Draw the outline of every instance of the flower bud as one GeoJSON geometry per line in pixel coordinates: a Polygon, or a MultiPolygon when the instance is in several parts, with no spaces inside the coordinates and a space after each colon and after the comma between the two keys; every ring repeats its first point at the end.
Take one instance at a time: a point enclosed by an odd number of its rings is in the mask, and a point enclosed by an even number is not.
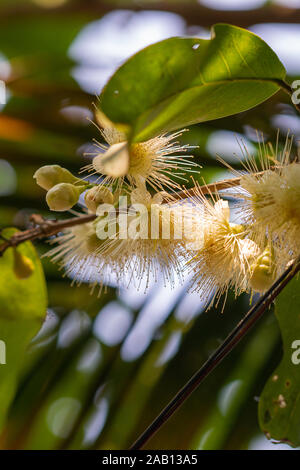
{"type": "Polygon", "coordinates": [[[131,204],[143,204],[147,207],[151,206],[152,199],[151,195],[146,189],[146,188],[141,187],[133,190],[130,195],[131,204]]]}
{"type": "Polygon", "coordinates": [[[114,200],[114,198],[112,192],[107,188],[103,186],[95,186],[87,191],[85,195],[85,202],[87,207],[91,212],[96,213],[97,209],[100,204],[113,204],[114,200]]]}
{"type": "Polygon", "coordinates": [[[276,272],[273,257],[271,251],[267,247],[261,255],[257,258],[255,263],[250,266],[251,276],[250,281],[250,285],[253,290],[259,292],[263,292],[270,288],[276,278],[276,272]]]}
{"type": "Polygon", "coordinates": [[[32,177],[36,179],[36,183],[41,187],[46,190],[50,189],[57,184],[62,183],[74,183],[80,180],[73,175],[66,169],[58,165],[45,165],[38,169],[32,177]]]}
{"type": "Polygon", "coordinates": [[[34,271],[34,265],[31,259],[19,252],[14,248],[13,253],[14,251],[14,263],[13,267],[14,271],[15,274],[18,279],[26,279],[31,276],[34,271]]]}
{"type": "Polygon", "coordinates": [[[47,193],[46,197],[46,201],[50,209],[54,211],[65,211],[71,209],[78,201],[79,197],[81,193],[85,188],[84,186],[75,186],[69,183],[59,183],[50,189],[47,193]]]}

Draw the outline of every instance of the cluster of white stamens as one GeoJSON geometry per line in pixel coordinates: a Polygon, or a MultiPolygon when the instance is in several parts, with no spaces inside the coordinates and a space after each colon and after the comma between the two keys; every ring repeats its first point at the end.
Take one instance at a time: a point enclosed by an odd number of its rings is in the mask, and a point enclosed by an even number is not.
{"type": "Polygon", "coordinates": [[[112,185],[119,188],[123,186],[126,181],[133,186],[139,186],[142,182],[146,182],[155,190],[162,190],[163,188],[176,189],[180,189],[180,184],[173,179],[175,175],[177,180],[186,181],[184,177],[187,171],[191,172],[191,166],[197,167],[191,160],[192,156],[188,155],[184,155],[191,146],[187,145],[181,145],[176,141],[181,135],[183,131],[167,135],[165,134],[158,136],[147,141],[138,143],[128,143],[125,139],[124,135],[109,128],[101,131],[103,137],[109,146],[98,142],[95,143],[96,151],[89,155],[93,156],[92,163],[86,166],[82,169],[83,172],[87,171],[90,175],[97,175],[97,184],[112,185]]]}
{"type": "Polygon", "coordinates": [[[181,201],[163,190],[181,188],[172,178],[180,168],[179,178],[192,170],[185,157],[179,155],[190,147],[180,145],[174,141],[182,134],[161,135],[146,142],[128,144],[123,133],[111,126],[101,131],[109,147],[99,144],[103,153],[96,152],[92,163],[84,169],[99,176],[96,182],[90,183],[84,179],[75,178],[66,170],[57,166],[40,168],[35,175],[38,184],[48,190],[47,201],[51,210],[67,210],[77,202],[81,193],[85,192],[84,200],[88,211],[97,215],[93,222],[73,227],[54,240],[59,243],[48,254],[65,268],[67,274],[74,278],[75,282],[86,281],[101,288],[103,284],[113,282],[123,286],[133,281],[147,286],[152,276],[156,281],[161,274],[164,281],[173,283],[175,277],[181,278],[186,270],[192,277],[191,289],[197,292],[206,301],[218,299],[230,289],[236,294],[254,291],[263,292],[269,288],[291,260],[300,255],[300,164],[290,159],[291,141],[288,140],[282,152],[260,145],[260,167],[249,155],[244,166],[246,171],[234,173],[239,177],[239,186],[232,187],[226,194],[237,201],[239,224],[231,221],[229,204],[219,194],[204,196],[198,183],[193,189],[193,198],[187,194],[181,201]],[[127,197],[125,206],[119,201],[127,197]],[[154,195],[149,193],[149,188],[155,191],[154,195]],[[126,218],[125,229],[123,223],[126,218]]]}

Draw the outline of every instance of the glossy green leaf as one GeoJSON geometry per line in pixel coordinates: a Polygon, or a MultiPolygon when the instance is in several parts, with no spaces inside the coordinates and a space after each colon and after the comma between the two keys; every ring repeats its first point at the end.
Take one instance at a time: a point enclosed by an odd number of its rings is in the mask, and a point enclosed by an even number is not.
{"type": "MultiPolygon", "coordinates": [[[[25,359],[25,353],[29,343],[39,330],[46,315],[47,299],[45,282],[42,267],[36,251],[30,242],[25,242],[17,248],[18,256],[22,256],[21,260],[26,261],[31,269],[29,273],[24,266],[16,265],[16,259],[12,248],[7,249],[0,260],[0,338],[2,347],[0,365],[0,427],[2,426],[6,412],[14,396],[19,372],[25,359]]],[[[14,233],[16,229],[7,229],[2,232],[3,236],[8,238],[14,233]]]]}
{"type": "Polygon", "coordinates": [[[276,314],[281,331],[283,343],[283,357],[279,365],[269,379],[261,395],[259,405],[259,418],[261,429],[266,433],[267,437],[279,441],[288,443],[293,446],[300,446],[300,362],[300,329],[300,278],[298,278],[289,283],[289,284],[280,295],[276,302],[276,314]]]}
{"type": "Polygon", "coordinates": [[[129,128],[135,141],[145,140],[162,132],[169,131],[200,122],[208,121],[244,111],[264,101],[278,91],[286,73],[282,64],[271,48],[262,39],[248,31],[228,24],[216,24],[212,30],[212,38],[208,40],[193,38],[171,38],[147,47],[128,60],[113,76],[103,90],[100,100],[103,112],[114,122],[129,128]]]}

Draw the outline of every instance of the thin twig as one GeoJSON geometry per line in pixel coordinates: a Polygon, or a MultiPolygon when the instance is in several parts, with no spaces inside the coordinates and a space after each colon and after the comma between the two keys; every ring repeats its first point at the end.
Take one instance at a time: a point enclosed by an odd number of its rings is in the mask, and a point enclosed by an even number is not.
{"type": "Polygon", "coordinates": [[[38,220],[39,221],[37,226],[22,232],[18,232],[9,239],[0,244],[0,256],[2,256],[6,249],[10,247],[15,247],[22,243],[26,241],[31,241],[37,239],[45,238],[53,235],[67,228],[78,225],[86,223],[92,221],[96,218],[96,214],[89,214],[59,221],[55,220],[47,220],[40,218],[42,217],[34,213],[33,218],[36,224],[38,220]]]}
{"type": "Polygon", "coordinates": [[[270,288],[257,302],[248,312],[238,325],[237,325],[220,346],[204,364],[184,386],[161,412],[152,423],[141,435],[130,448],[132,450],[137,450],[142,448],[147,442],[177,410],[199,386],[214,368],[218,365],[246,334],[251,327],[260,319],[263,314],[286,285],[296,274],[300,269],[300,260],[299,258],[293,263],[287,269],[270,288]]]}
{"type": "MultiPolygon", "coordinates": [[[[205,195],[213,193],[233,187],[240,185],[240,177],[235,177],[235,178],[223,180],[198,187],[195,187],[188,189],[172,194],[172,198],[178,200],[192,197],[200,193],[203,195],[205,195]]],[[[260,172],[256,174],[259,175],[264,172],[260,172]]]]}
{"type": "MultiPolygon", "coordinates": [[[[122,8],[135,11],[144,10],[159,10],[175,13],[183,17],[189,25],[199,24],[203,27],[209,27],[213,24],[218,22],[237,24],[241,27],[247,28],[251,25],[261,23],[274,23],[283,21],[287,23],[298,23],[300,20],[300,14],[299,9],[292,8],[287,1],[283,9],[281,6],[272,4],[265,5],[264,8],[255,8],[251,10],[217,10],[209,8],[194,1],[174,2],[167,2],[160,0],[148,0],[141,2],[133,2],[129,0],[122,0],[122,8]]],[[[57,10],[62,18],[67,15],[81,14],[92,18],[96,15],[100,17],[118,7],[121,2],[112,2],[108,0],[103,0],[100,2],[97,0],[78,0],[74,2],[61,3],[57,10]]],[[[1,22],[8,21],[17,14],[21,14],[24,19],[35,16],[42,17],[50,13],[44,8],[38,8],[31,2],[22,2],[20,5],[15,2],[7,2],[3,8],[1,4],[1,22]]]]}

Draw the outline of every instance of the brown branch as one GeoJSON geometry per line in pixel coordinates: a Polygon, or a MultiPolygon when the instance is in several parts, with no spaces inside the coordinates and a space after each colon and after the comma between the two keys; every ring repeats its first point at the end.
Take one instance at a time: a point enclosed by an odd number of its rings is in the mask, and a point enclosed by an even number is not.
{"type": "Polygon", "coordinates": [[[96,218],[96,214],[90,214],[63,220],[59,221],[55,220],[45,220],[39,215],[33,213],[32,220],[37,225],[30,229],[14,234],[11,238],[7,240],[2,237],[4,241],[0,246],[0,255],[1,257],[7,248],[11,247],[15,247],[22,243],[26,241],[32,241],[38,239],[45,238],[56,234],[61,231],[65,229],[73,226],[83,224],[92,221],[96,218]]]}
{"type": "MultiPolygon", "coordinates": [[[[203,195],[214,193],[223,190],[240,185],[240,177],[235,177],[237,178],[228,179],[196,187],[177,192],[176,194],[172,194],[172,197],[176,200],[178,200],[196,196],[199,192],[203,195]]],[[[264,172],[261,172],[256,174],[259,175],[264,172]]],[[[167,203],[167,197],[166,200],[167,203]]]]}
{"type": "Polygon", "coordinates": [[[242,27],[248,27],[251,25],[259,23],[271,23],[275,22],[296,23],[300,21],[300,9],[291,8],[274,5],[266,5],[260,8],[249,10],[239,10],[235,11],[225,10],[214,10],[201,5],[195,0],[176,1],[170,2],[159,0],[144,1],[139,3],[128,0],[118,0],[114,1],[102,0],[100,3],[99,0],[76,0],[78,1],[68,3],[52,10],[38,7],[29,3],[15,6],[14,4],[1,8],[1,14],[0,23],[10,21],[15,17],[22,17],[25,22],[27,17],[58,16],[63,17],[67,17],[71,14],[80,14],[91,20],[117,9],[128,9],[133,11],[150,10],[156,10],[172,12],[177,14],[183,17],[189,25],[200,25],[204,27],[208,27],[218,22],[235,24],[242,27]]]}

